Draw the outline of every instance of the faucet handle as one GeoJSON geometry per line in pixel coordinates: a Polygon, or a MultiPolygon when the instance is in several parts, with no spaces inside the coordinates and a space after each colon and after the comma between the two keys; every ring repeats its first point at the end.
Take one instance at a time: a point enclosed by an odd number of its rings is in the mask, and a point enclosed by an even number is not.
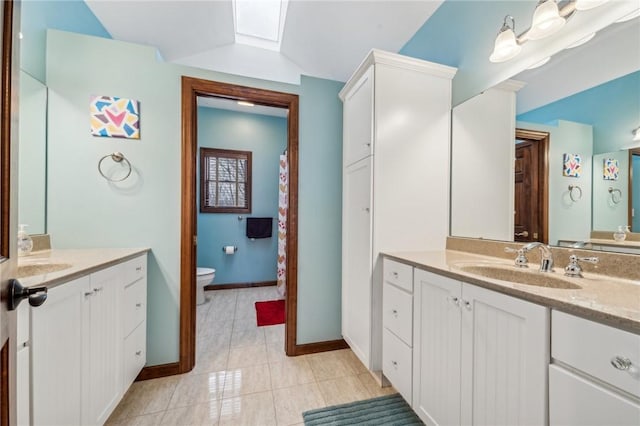
{"type": "Polygon", "coordinates": [[[578,262],[587,262],[595,264],[599,261],[598,257],[579,257],[575,255],[571,255],[569,258],[569,264],[565,268],[565,275],[571,277],[582,277],[582,268],[578,262]]]}
{"type": "Polygon", "coordinates": [[[516,259],[514,260],[516,267],[518,267],[523,268],[528,267],[528,259],[527,259],[525,254],[525,250],[521,248],[520,249],[516,249],[509,247],[505,247],[504,250],[507,253],[517,253],[516,259]]]}

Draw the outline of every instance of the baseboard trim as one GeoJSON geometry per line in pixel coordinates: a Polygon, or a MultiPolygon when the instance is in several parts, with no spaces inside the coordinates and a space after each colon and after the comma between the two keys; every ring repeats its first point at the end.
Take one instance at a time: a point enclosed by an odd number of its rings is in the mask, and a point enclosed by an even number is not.
{"type": "Polygon", "coordinates": [[[218,284],[211,284],[204,286],[204,290],[208,291],[211,290],[218,290],[233,289],[244,288],[259,287],[276,286],[278,281],[264,281],[262,282],[250,282],[240,283],[218,284]]]}
{"type": "Polygon", "coordinates": [[[295,356],[310,354],[329,351],[344,349],[349,348],[348,344],[342,339],[337,340],[320,342],[298,345],[295,346],[295,356]]]}
{"type": "Polygon", "coordinates": [[[178,362],[170,363],[152,366],[144,367],[139,374],[135,380],[136,381],[141,381],[181,374],[179,361],[178,362]]]}

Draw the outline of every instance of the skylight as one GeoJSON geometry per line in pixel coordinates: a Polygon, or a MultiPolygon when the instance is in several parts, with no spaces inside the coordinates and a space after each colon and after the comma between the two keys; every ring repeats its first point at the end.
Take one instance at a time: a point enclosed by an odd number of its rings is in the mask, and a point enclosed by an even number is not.
{"type": "Polygon", "coordinates": [[[288,0],[233,0],[234,25],[235,29],[235,42],[242,44],[278,51],[280,50],[286,15],[288,0]]]}

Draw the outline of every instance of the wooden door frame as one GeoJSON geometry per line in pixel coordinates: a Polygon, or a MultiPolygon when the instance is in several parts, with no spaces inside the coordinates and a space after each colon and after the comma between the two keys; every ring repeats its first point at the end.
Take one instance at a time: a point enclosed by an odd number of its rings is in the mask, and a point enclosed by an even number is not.
{"type": "Polygon", "coordinates": [[[540,241],[548,245],[549,205],[549,178],[548,171],[549,155],[550,133],[546,132],[516,128],[516,139],[522,139],[535,142],[538,149],[538,175],[539,179],[538,186],[538,214],[540,230],[540,241]]]}
{"type": "MultiPolygon", "coordinates": [[[[640,155],[640,148],[633,148],[629,150],[628,159],[629,163],[628,184],[629,191],[628,200],[628,224],[631,230],[632,228],[633,214],[633,163],[633,155],[640,155]]],[[[633,232],[639,232],[637,231],[632,231],[633,232]]]]}
{"type": "Polygon", "coordinates": [[[195,292],[196,250],[195,237],[197,233],[196,185],[197,175],[196,166],[197,158],[197,100],[198,96],[209,97],[218,97],[232,100],[252,102],[256,104],[288,109],[287,131],[287,143],[289,166],[289,175],[286,253],[287,257],[285,309],[285,351],[288,356],[296,355],[297,316],[298,212],[298,147],[299,95],[235,85],[183,76],[182,81],[182,158],[181,231],[180,298],[180,334],[179,373],[185,373],[191,370],[195,365],[196,323],[195,307],[196,296],[195,292]]]}

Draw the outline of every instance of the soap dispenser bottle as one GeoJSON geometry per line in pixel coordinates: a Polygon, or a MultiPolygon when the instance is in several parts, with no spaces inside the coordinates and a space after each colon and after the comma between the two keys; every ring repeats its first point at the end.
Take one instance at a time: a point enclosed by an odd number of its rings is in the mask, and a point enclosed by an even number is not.
{"type": "Polygon", "coordinates": [[[621,226],[618,226],[618,230],[613,233],[613,237],[616,242],[621,242],[625,240],[627,235],[626,235],[628,231],[628,226],[623,225],[619,225],[621,226]]]}
{"type": "Polygon", "coordinates": [[[18,252],[18,256],[26,256],[30,254],[33,248],[33,242],[31,238],[24,229],[29,225],[23,224],[19,224],[19,230],[17,236],[18,241],[17,248],[18,252]]]}

